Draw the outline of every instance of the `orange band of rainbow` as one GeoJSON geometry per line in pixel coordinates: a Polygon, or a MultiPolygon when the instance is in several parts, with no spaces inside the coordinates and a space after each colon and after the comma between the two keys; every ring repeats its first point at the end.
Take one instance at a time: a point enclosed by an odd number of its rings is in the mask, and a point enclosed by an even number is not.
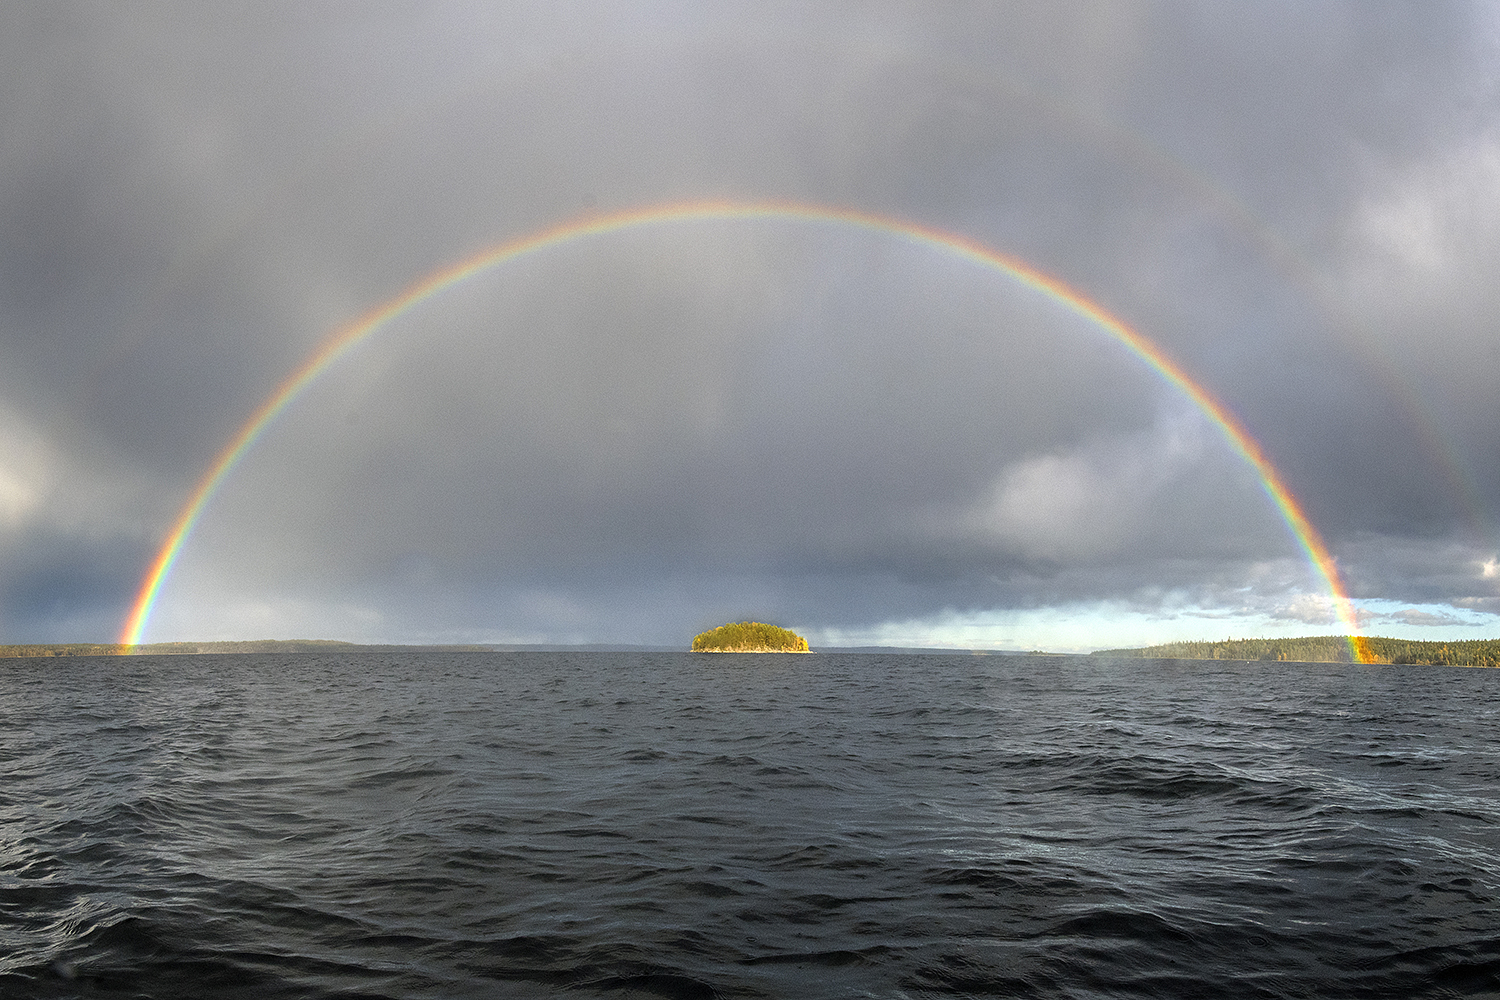
{"type": "Polygon", "coordinates": [[[682,221],[788,219],[847,225],[886,233],[944,251],[1001,272],[1046,295],[1097,325],[1153,367],[1163,378],[1182,392],[1219,427],[1226,439],[1253,468],[1300,547],[1328,587],[1336,615],[1349,631],[1351,657],[1357,662],[1368,662],[1354,609],[1329,550],[1262,449],[1237,418],[1189,376],[1153,342],[1102,307],[1059,280],[968,237],[901,220],[865,212],[789,202],[688,201],[586,216],[503,243],[434,273],[340,329],[278,387],[235,434],[197,484],[146,574],[118,641],[129,647],[140,644],[160,590],[208,502],[277,415],[301,392],[348,349],[412,307],[477,274],[526,254],[580,239],[642,226],[682,221]]]}

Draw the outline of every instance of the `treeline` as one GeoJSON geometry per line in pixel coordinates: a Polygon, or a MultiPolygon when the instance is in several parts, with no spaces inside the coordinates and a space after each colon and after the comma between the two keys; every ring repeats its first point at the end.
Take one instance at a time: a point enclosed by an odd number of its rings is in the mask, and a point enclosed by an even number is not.
{"type": "Polygon", "coordinates": [[[262,639],[254,640],[150,643],[135,647],[133,652],[144,654],[202,654],[225,653],[305,653],[354,650],[362,648],[359,644],[338,640],[325,640],[307,639],[285,640],[262,639]]]}
{"type": "MultiPolygon", "coordinates": [[[[1183,659],[1211,659],[1310,662],[1349,662],[1353,659],[1349,636],[1312,636],[1296,638],[1256,638],[1177,642],[1135,649],[1100,650],[1091,655],[1100,656],[1183,659]]],[[[1500,667],[1500,639],[1441,642],[1372,637],[1355,637],[1364,661],[1376,663],[1500,667]]]]}
{"type": "Polygon", "coordinates": [[[135,646],[111,643],[83,643],[0,645],[0,657],[106,656],[111,655],[155,654],[269,653],[314,652],[359,648],[356,644],[335,640],[250,640],[244,641],[176,642],[143,644],[135,646]]]}
{"type": "Polygon", "coordinates": [[[695,636],[691,646],[693,652],[810,652],[806,639],[788,629],[757,622],[746,621],[727,624],[695,636]]]}
{"type": "Polygon", "coordinates": [[[119,644],[75,643],[66,644],[44,644],[0,645],[0,657],[31,657],[120,655],[131,652],[131,647],[119,644]]]}

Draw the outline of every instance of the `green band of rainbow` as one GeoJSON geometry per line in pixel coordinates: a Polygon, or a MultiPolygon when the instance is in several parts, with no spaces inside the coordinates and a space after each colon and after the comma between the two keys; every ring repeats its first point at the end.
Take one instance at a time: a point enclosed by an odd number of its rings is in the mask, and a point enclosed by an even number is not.
{"type": "Polygon", "coordinates": [[[221,485],[278,414],[344,352],[410,308],[479,273],[532,252],[580,239],[647,225],[684,221],[787,219],[848,225],[886,233],[948,252],[1003,273],[1048,296],[1094,323],[1148,363],[1213,421],[1236,451],[1252,466],[1295,539],[1327,586],[1338,618],[1349,630],[1351,655],[1356,662],[1367,661],[1354,609],[1330,552],[1259,444],[1231,413],[1151,341],[1102,307],[1061,281],[970,238],[915,223],[859,211],[788,202],[687,201],[585,216],[492,247],[431,275],[337,331],[269,396],[233,437],[199,481],[146,575],[118,641],[127,646],[139,645],[161,589],[200,516],[221,485]]]}

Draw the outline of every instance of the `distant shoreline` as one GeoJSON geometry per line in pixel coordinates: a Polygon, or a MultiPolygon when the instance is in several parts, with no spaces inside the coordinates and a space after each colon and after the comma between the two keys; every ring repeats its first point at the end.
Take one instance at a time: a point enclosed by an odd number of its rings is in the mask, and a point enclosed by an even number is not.
{"type": "MultiPolygon", "coordinates": [[[[0,645],[0,658],[21,658],[90,656],[265,654],[269,653],[296,654],[348,652],[390,653],[437,652],[613,652],[678,653],[685,652],[680,645],[501,643],[477,644],[367,644],[336,640],[295,639],[291,640],[262,639],[140,644],[134,647],[112,643],[61,643],[0,645]]],[[[1043,654],[1038,651],[977,649],[940,647],[841,646],[823,647],[805,652],[903,655],[974,655],[989,656],[1045,655],[1066,656],[1086,654],[1043,654]]],[[[703,650],[699,652],[791,652],[787,650],[703,650]]]]}
{"type": "Polygon", "coordinates": [[[200,655],[268,653],[390,652],[473,652],[496,651],[513,647],[472,644],[439,645],[435,644],[362,644],[337,640],[230,640],[226,641],[153,643],[134,646],[112,643],[69,643],[0,645],[0,657],[130,656],[139,655],[200,655]]]}
{"type": "MultiPolygon", "coordinates": [[[[113,643],[53,643],[0,645],[0,658],[32,658],[106,656],[260,654],[307,655],[345,653],[599,652],[678,653],[686,651],[675,645],[502,643],[472,644],[366,644],[337,640],[302,639],[150,643],[135,646],[113,643]]],[[[1180,642],[1148,647],[1100,650],[1090,653],[1056,653],[1048,651],[930,647],[858,646],[822,647],[797,651],[839,654],[947,656],[1042,656],[1066,658],[1170,659],[1188,661],[1271,661],[1313,663],[1350,662],[1347,636],[1318,636],[1290,639],[1234,639],[1211,642],[1180,642]]],[[[1377,664],[1483,667],[1500,666],[1500,640],[1427,641],[1363,637],[1362,642],[1377,664]]],[[[793,650],[766,648],[708,649],[697,652],[781,653],[793,650]]]]}
{"type": "MultiPolygon", "coordinates": [[[[1089,656],[1101,657],[1200,660],[1280,661],[1312,663],[1327,662],[1352,662],[1351,636],[1308,636],[1291,638],[1256,638],[1177,642],[1139,648],[1098,650],[1089,656]]],[[[1366,664],[1493,667],[1500,666],[1500,639],[1439,641],[1397,639],[1374,636],[1361,636],[1352,639],[1360,648],[1366,664]]]]}

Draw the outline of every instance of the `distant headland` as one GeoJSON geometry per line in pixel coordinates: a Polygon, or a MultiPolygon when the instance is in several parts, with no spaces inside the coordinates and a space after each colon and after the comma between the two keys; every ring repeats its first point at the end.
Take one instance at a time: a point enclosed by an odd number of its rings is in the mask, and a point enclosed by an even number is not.
{"type": "MultiPolygon", "coordinates": [[[[264,639],[243,641],[164,642],[135,645],[99,643],[0,644],[0,658],[234,654],[331,655],[365,653],[654,652],[680,650],[681,646],[609,644],[365,644],[336,640],[301,639],[283,640],[264,639]]],[[[1126,658],[1317,662],[1350,662],[1351,654],[1348,636],[1315,636],[1294,638],[1257,638],[1181,642],[1127,649],[1102,649],[1086,655],[1098,658],[1126,658]]],[[[1367,663],[1488,667],[1500,667],[1500,639],[1441,641],[1410,640],[1365,636],[1358,639],[1367,663]]],[[[692,652],[811,652],[805,639],[792,631],[756,622],[737,622],[700,634],[693,641],[692,652]]],[[[823,647],[821,652],[1051,656],[1066,655],[1039,650],[879,647],[823,647]]]]}
{"type": "MultiPolygon", "coordinates": [[[[1294,638],[1260,638],[1178,642],[1140,648],[1100,650],[1090,655],[1101,657],[1176,659],[1214,659],[1260,661],[1347,662],[1351,657],[1348,636],[1313,636],[1294,638]]],[[[1500,639],[1445,641],[1407,640],[1370,636],[1358,638],[1368,662],[1404,665],[1428,665],[1500,667],[1500,639]]]]}
{"type": "Polygon", "coordinates": [[[806,639],[792,631],[775,626],[757,622],[743,621],[727,624],[695,636],[690,649],[694,652],[740,652],[805,653],[810,652],[806,639]]]}

